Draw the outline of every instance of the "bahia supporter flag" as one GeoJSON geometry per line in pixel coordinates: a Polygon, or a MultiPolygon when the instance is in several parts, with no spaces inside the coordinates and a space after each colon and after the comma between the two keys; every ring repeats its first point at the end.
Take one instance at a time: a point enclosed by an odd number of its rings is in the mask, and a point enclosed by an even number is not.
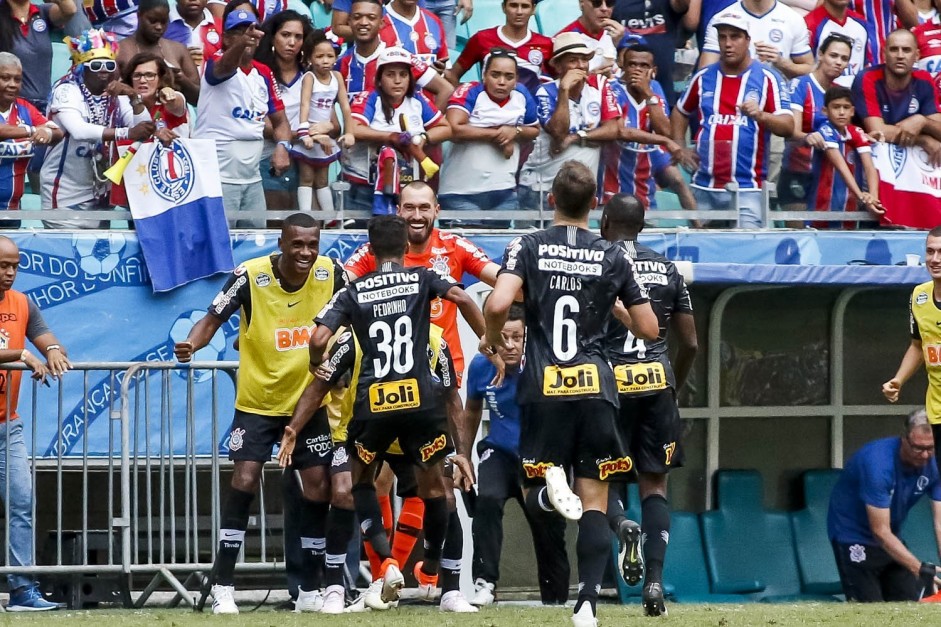
{"type": "Polygon", "coordinates": [[[124,172],[124,184],[139,241],[155,292],[167,291],[201,278],[232,270],[234,266],[229,232],[223,205],[220,177],[213,140],[177,139],[168,148],[157,142],[142,144],[124,172]]]}
{"type": "Polygon", "coordinates": [[[902,226],[921,229],[930,229],[941,224],[941,169],[932,166],[926,154],[920,147],[908,148],[901,148],[893,144],[883,143],[875,143],[872,147],[872,157],[880,177],[879,198],[887,212],[881,221],[883,225],[902,226]]]}

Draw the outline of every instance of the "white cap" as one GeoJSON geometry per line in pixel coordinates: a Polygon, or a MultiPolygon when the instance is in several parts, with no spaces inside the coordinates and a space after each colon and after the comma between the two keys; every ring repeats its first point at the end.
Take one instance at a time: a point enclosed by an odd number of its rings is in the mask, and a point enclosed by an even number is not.
{"type": "Polygon", "coordinates": [[[379,56],[376,65],[377,69],[385,65],[397,63],[401,63],[411,66],[413,62],[413,56],[406,50],[399,47],[391,47],[383,50],[379,56]]]}
{"type": "Polygon", "coordinates": [[[749,23],[745,16],[738,12],[732,11],[727,11],[720,14],[713,19],[712,25],[717,28],[720,26],[727,26],[739,29],[747,33],[749,32],[749,23]]]}

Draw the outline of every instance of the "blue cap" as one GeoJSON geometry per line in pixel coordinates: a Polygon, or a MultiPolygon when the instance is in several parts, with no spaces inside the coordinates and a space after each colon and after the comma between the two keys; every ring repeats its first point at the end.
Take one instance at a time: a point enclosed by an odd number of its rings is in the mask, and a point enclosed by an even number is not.
{"type": "Polygon", "coordinates": [[[616,46],[617,51],[619,52],[625,48],[636,45],[648,45],[647,41],[643,36],[632,33],[625,33],[616,46]]]}
{"type": "Polygon", "coordinates": [[[226,31],[248,24],[257,24],[257,19],[252,13],[240,8],[228,15],[224,24],[224,30],[226,31]]]}

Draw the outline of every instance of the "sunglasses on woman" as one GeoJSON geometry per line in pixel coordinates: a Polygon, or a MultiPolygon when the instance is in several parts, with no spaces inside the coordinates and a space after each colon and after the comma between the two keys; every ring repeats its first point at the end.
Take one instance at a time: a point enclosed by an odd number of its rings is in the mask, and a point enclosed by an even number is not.
{"type": "Polygon", "coordinates": [[[86,68],[92,72],[98,73],[101,72],[113,72],[117,70],[117,63],[113,60],[93,60],[84,64],[86,68]]]}

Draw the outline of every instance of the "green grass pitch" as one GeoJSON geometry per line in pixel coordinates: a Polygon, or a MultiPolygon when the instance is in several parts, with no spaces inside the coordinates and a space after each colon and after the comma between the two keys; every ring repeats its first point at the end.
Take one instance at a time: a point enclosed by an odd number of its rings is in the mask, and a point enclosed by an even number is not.
{"type": "MultiPolygon", "coordinates": [[[[331,616],[277,612],[264,608],[254,612],[245,611],[237,617],[213,616],[207,612],[198,616],[190,610],[173,609],[61,611],[13,615],[9,613],[0,615],[0,623],[7,625],[96,625],[100,627],[117,627],[127,625],[169,625],[175,627],[211,625],[277,627],[323,625],[374,627],[444,627],[457,626],[480,627],[570,626],[570,608],[522,607],[518,606],[486,608],[476,615],[443,614],[433,607],[408,606],[389,611],[331,616]]],[[[779,626],[786,625],[865,625],[884,626],[941,625],[941,604],[883,604],[803,603],[805,604],[687,605],[670,604],[668,618],[643,618],[640,606],[599,605],[599,624],[603,626],[646,625],[653,627],[659,624],[689,627],[779,626]]]]}

